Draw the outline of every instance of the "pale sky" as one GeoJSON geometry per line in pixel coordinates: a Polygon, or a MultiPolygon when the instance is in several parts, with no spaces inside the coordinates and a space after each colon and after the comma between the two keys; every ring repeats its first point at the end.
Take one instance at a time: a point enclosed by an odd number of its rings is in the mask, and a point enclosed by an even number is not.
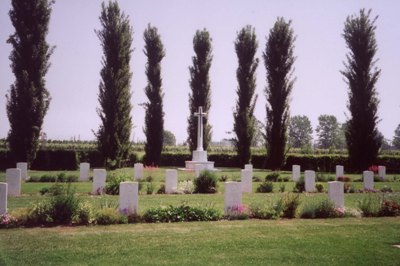
{"type": "MultiPolygon", "coordinates": [[[[310,1],[234,0],[205,0],[195,1],[173,0],[153,0],[147,1],[119,0],[120,7],[129,17],[134,30],[131,65],[133,76],[131,85],[133,110],[132,114],[133,124],[132,137],[134,141],[143,140],[144,110],[139,104],[146,101],[144,90],[146,83],[143,33],[148,23],[158,28],[166,51],[162,64],[165,121],[164,128],[173,132],[180,144],[187,138],[188,96],[190,91],[188,67],[192,65],[191,59],[194,54],[192,41],[196,30],[206,28],[212,36],[213,60],[210,71],[212,102],[209,119],[213,129],[213,141],[231,137],[226,132],[233,129],[232,111],[235,105],[237,82],[236,78],[237,60],[234,44],[238,31],[247,24],[255,27],[259,45],[257,57],[261,60],[257,71],[257,87],[256,92],[259,96],[255,112],[257,119],[265,121],[265,78],[266,74],[262,54],[265,49],[266,38],[278,16],[292,21],[292,26],[297,37],[294,52],[296,57],[294,77],[297,77],[291,97],[290,107],[291,115],[305,115],[309,117],[315,130],[320,114],[333,114],[343,123],[349,114],[346,106],[348,99],[347,87],[339,71],[344,69],[343,64],[347,50],[342,34],[346,17],[358,13],[361,8],[373,10],[372,16],[378,15],[376,35],[378,47],[377,66],[383,71],[377,85],[380,101],[378,114],[380,118],[379,129],[386,138],[392,139],[395,129],[400,122],[400,91],[398,79],[400,72],[400,22],[399,17],[400,1],[392,0],[379,1],[321,0],[310,1]]],[[[85,140],[94,140],[93,130],[97,131],[100,121],[95,109],[99,107],[98,98],[102,52],[99,39],[93,30],[100,29],[99,18],[102,0],[57,0],[53,7],[49,28],[48,43],[57,46],[51,58],[51,66],[46,78],[52,100],[42,128],[50,139],[70,139],[75,136],[85,140]]],[[[14,80],[9,59],[11,45],[5,42],[14,31],[8,15],[11,5],[11,0],[0,0],[0,138],[6,137],[9,130],[9,123],[6,114],[6,94],[14,80]]]]}

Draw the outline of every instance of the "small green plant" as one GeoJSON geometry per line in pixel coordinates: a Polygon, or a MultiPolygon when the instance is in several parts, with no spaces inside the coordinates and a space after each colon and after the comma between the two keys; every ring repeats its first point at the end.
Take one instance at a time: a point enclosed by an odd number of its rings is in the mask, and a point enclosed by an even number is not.
{"type": "Polygon", "coordinates": [[[253,176],[252,178],[253,182],[261,182],[261,178],[257,176],[253,176]]]}
{"type": "Polygon", "coordinates": [[[379,212],[379,216],[400,216],[400,196],[396,195],[392,195],[388,196],[384,195],[382,197],[381,204],[379,212]]]}
{"type": "Polygon", "coordinates": [[[157,190],[157,194],[165,194],[165,184],[161,184],[160,188],[157,190]]]}
{"type": "Polygon", "coordinates": [[[305,191],[305,184],[304,177],[300,177],[300,179],[295,183],[295,187],[293,188],[293,192],[297,193],[301,193],[305,191]]]}
{"type": "Polygon", "coordinates": [[[131,177],[124,173],[117,173],[115,172],[108,175],[107,179],[107,183],[105,189],[105,193],[111,195],[119,195],[119,187],[121,182],[123,182],[131,180],[131,177]]]}
{"type": "Polygon", "coordinates": [[[296,217],[296,213],[297,209],[300,204],[300,199],[299,194],[296,194],[288,193],[279,200],[277,204],[281,208],[282,212],[282,217],[291,219],[296,217]]]}
{"type": "Polygon", "coordinates": [[[253,203],[250,207],[250,209],[249,214],[251,218],[262,219],[277,219],[281,216],[282,212],[282,206],[271,202],[268,204],[253,203]]]}
{"type": "Polygon", "coordinates": [[[146,191],[147,195],[152,195],[155,189],[154,186],[155,185],[151,182],[147,182],[146,185],[146,191]]]}
{"type": "Polygon", "coordinates": [[[284,192],[285,192],[286,187],[284,183],[281,183],[279,186],[279,192],[283,193],[284,192]]]}
{"type": "Polygon", "coordinates": [[[265,181],[273,182],[277,182],[280,176],[279,173],[274,172],[270,174],[269,174],[265,177],[265,181]]]}
{"type": "Polygon", "coordinates": [[[145,180],[147,182],[151,182],[155,179],[150,175],[146,177],[145,180]]]}
{"type": "Polygon", "coordinates": [[[269,193],[273,192],[273,188],[274,184],[271,182],[264,181],[264,182],[260,184],[256,191],[258,193],[269,193]]]}
{"type": "Polygon", "coordinates": [[[320,193],[324,191],[324,186],[322,184],[318,183],[317,184],[316,182],[315,187],[318,193],[319,192],[320,193]]]}
{"type": "Polygon", "coordinates": [[[114,208],[105,208],[98,210],[95,215],[95,223],[101,225],[120,224],[124,224],[128,223],[128,219],[126,216],[122,215],[114,208]]]}
{"type": "Polygon", "coordinates": [[[185,194],[192,194],[194,191],[194,183],[190,180],[185,180],[187,181],[183,181],[179,182],[177,188],[178,192],[185,194]]]}
{"type": "Polygon", "coordinates": [[[358,206],[364,217],[374,217],[378,216],[380,208],[380,201],[379,196],[376,195],[372,193],[369,193],[357,202],[358,206]]]}
{"type": "Polygon", "coordinates": [[[221,182],[226,182],[228,180],[228,176],[226,175],[221,175],[220,179],[218,180],[221,182]]]}
{"type": "Polygon", "coordinates": [[[393,191],[391,188],[385,185],[384,187],[380,189],[381,192],[386,193],[392,193],[393,191]]]}
{"type": "Polygon", "coordinates": [[[218,191],[217,188],[217,180],[218,180],[214,172],[213,172],[206,170],[201,172],[199,177],[195,179],[195,193],[215,193],[218,191]]]}

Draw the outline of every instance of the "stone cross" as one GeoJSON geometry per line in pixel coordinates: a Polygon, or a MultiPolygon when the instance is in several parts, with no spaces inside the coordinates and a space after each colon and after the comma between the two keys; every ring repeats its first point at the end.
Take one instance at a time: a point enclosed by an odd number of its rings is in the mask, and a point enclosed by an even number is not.
{"type": "Polygon", "coordinates": [[[194,115],[198,117],[198,123],[197,140],[197,151],[203,151],[203,117],[207,115],[207,113],[204,113],[202,109],[202,106],[200,106],[198,112],[194,113],[194,115]]]}

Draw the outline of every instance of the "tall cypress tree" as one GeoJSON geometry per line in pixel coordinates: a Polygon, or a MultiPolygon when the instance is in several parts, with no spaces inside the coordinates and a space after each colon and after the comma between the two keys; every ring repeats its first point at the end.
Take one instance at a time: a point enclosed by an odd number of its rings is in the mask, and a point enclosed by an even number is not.
{"type": "Polygon", "coordinates": [[[144,131],[147,140],[145,146],[145,163],[148,165],[159,165],[163,143],[164,122],[163,101],[161,70],[161,60],[164,58],[165,54],[164,48],[159,34],[157,28],[150,25],[149,24],[144,33],[145,47],[144,52],[147,57],[146,72],[148,83],[145,89],[145,92],[148,98],[148,102],[144,103],[145,111],[146,109],[145,120],[145,127],[144,131]]]}
{"type": "Polygon", "coordinates": [[[370,19],[371,11],[366,12],[363,8],[357,16],[351,16],[346,19],[343,36],[350,51],[347,55],[347,62],[345,65],[345,70],[341,72],[344,76],[349,89],[349,101],[348,106],[351,116],[347,122],[346,139],[349,155],[349,160],[351,167],[355,170],[361,171],[366,169],[376,161],[379,149],[382,143],[382,138],[378,131],[377,126],[379,119],[377,115],[377,110],[379,102],[375,86],[380,74],[380,70],[375,65],[376,60],[377,45],[375,35],[377,17],[370,19]]]}
{"type": "MultiPolygon", "coordinates": [[[[212,60],[212,51],[210,33],[205,29],[202,31],[197,31],[193,39],[193,46],[196,55],[192,58],[193,66],[189,67],[190,75],[190,80],[191,94],[189,94],[189,103],[190,115],[188,118],[188,141],[191,152],[197,148],[197,119],[193,114],[198,111],[198,107],[202,106],[204,112],[208,113],[211,105],[210,99],[211,95],[209,75],[209,71],[212,60]]],[[[208,123],[208,118],[204,116],[203,122],[204,128],[203,147],[206,151],[211,140],[211,127],[208,123]]]]}
{"type": "Polygon", "coordinates": [[[15,29],[15,33],[10,36],[8,41],[13,47],[10,57],[12,70],[16,78],[14,84],[12,84],[7,97],[7,113],[10,124],[10,130],[8,136],[8,141],[10,149],[16,161],[24,161],[31,163],[35,158],[39,143],[38,139],[40,135],[44,118],[49,106],[50,100],[50,96],[46,86],[45,76],[50,66],[49,60],[54,48],[49,46],[46,39],[53,1],[41,0],[11,0],[12,8],[9,12],[10,19],[15,29]]]}
{"type": "Polygon", "coordinates": [[[258,64],[258,60],[255,56],[258,45],[256,38],[255,31],[252,26],[248,25],[241,30],[238,34],[235,43],[235,48],[238,59],[238,68],[236,74],[238,82],[236,107],[234,113],[234,132],[236,136],[234,140],[235,147],[239,156],[239,160],[242,165],[249,163],[251,156],[251,152],[250,148],[254,136],[256,119],[253,115],[257,96],[254,96],[256,85],[256,78],[255,74],[258,64]]]}
{"type": "Polygon", "coordinates": [[[266,137],[267,158],[268,166],[272,169],[280,169],[284,163],[285,149],[287,137],[287,131],[289,116],[289,97],[293,87],[294,79],[292,78],[293,66],[295,59],[293,55],[295,37],[290,25],[291,21],[287,22],[282,18],[278,18],[270,32],[266,45],[266,49],[263,55],[267,74],[267,86],[265,91],[267,100],[266,109],[267,116],[266,137]]]}
{"type": "Polygon", "coordinates": [[[98,113],[102,122],[96,135],[98,143],[98,148],[104,158],[106,166],[110,168],[115,168],[122,167],[124,161],[128,158],[131,144],[130,139],[132,124],[131,111],[132,107],[130,101],[131,98],[130,85],[132,75],[129,65],[132,51],[131,47],[132,41],[132,27],[130,26],[129,19],[120,9],[117,2],[109,2],[107,6],[103,3],[100,19],[102,30],[96,32],[101,42],[104,54],[102,62],[101,79],[99,87],[99,100],[100,106],[98,113]]]}

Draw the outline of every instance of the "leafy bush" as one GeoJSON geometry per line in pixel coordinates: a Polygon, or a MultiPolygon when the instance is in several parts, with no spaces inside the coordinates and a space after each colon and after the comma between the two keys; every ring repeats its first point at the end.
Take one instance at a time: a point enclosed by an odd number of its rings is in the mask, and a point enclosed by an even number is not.
{"type": "Polygon", "coordinates": [[[114,208],[103,208],[99,210],[98,210],[95,215],[95,223],[101,225],[120,224],[124,224],[128,223],[128,219],[126,216],[122,215],[114,208]]]}
{"type": "Polygon", "coordinates": [[[105,189],[105,193],[111,195],[119,195],[119,187],[121,182],[129,181],[133,179],[125,173],[117,173],[115,172],[110,174],[107,177],[107,181],[105,189]]]}
{"type": "Polygon", "coordinates": [[[264,181],[264,182],[260,184],[256,191],[258,193],[269,193],[273,192],[273,185],[275,185],[271,182],[268,182],[264,181]]]}
{"type": "Polygon", "coordinates": [[[386,186],[385,186],[379,190],[382,192],[385,193],[392,193],[393,191],[390,187],[386,186]]]}
{"type": "Polygon", "coordinates": [[[165,184],[161,184],[160,188],[157,190],[157,194],[165,194],[165,184]]]}
{"type": "Polygon", "coordinates": [[[378,216],[380,208],[380,201],[379,196],[376,195],[371,193],[368,193],[366,197],[365,195],[361,200],[357,201],[358,207],[362,213],[363,217],[374,217],[378,216]]]}
{"type": "Polygon", "coordinates": [[[269,174],[265,177],[265,181],[276,182],[277,182],[280,176],[279,173],[274,172],[274,173],[269,174]]]}
{"type": "Polygon", "coordinates": [[[203,221],[215,221],[221,219],[221,213],[217,210],[213,208],[209,208],[193,207],[183,204],[177,207],[172,206],[164,207],[157,207],[151,208],[146,211],[143,216],[144,221],[151,223],[162,222],[166,222],[203,221]]]}
{"type": "Polygon", "coordinates": [[[379,216],[400,216],[400,196],[392,195],[388,197],[385,195],[383,196],[382,197],[381,204],[379,212],[379,216]]]}
{"type": "Polygon", "coordinates": [[[295,218],[297,209],[300,204],[300,201],[299,194],[294,194],[288,193],[282,198],[278,201],[277,206],[281,206],[280,207],[282,210],[282,215],[280,215],[284,218],[287,218],[292,219],[290,218],[295,218]]]}
{"type": "Polygon", "coordinates": [[[89,224],[93,222],[93,207],[87,202],[80,202],[78,205],[77,209],[75,211],[72,221],[75,224],[81,225],[85,225],[89,224]]]}
{"type": "Polygon", "coordinates": [[[151,182],[147,182],[146,185],[146,191],[147,195],[149,195],[153,194],[155,187],[154,189],[154,184],[151,182]]]}
{"type": "Polygon", "coordinates": [[[279,177],[277,181],[280,182],[289,182],[291,179],[291,177],[287,176],[283,177],[279,177]]]}
{"type": "Polygon", "coordinates": [[[80,199],[75,196],[75,191],[71,188],[71,184],[69,182],[65,189],[63,185],[59,194],[55,194],[50,198],[50,202],[52,209],[51,209],[53,221],[55,224],[70,224],[72,221],[72,219],[77,212],[80,204],[80,199]]]}
{"type": "Polygon", "coordinates": [[[279,186],[279,192],[283,193],[284,191],[285,193],[285,188],[286,188],[284,183],[281,183],[279,186]]]}
{"type": "Polygon", "coordinates": [[[18,222],[17,218],[7,213],[0,215],[0,228],[12,228],[17,226],[18,222]]]}
{"type": "Polygon", "coordinates": [[[221,175],[220,179],[219,180],[219,181],[224,182],[226,182],[228,180],[228,176],[226,175],[221,175]]]}
{"type": "Polygon", "coordinates": [[[294,189],[293,187],[293,192],[300,193],[304,192],[305,190],[305,184],[304,177],[300,177],[301,178],[297,181],[296,181],[294,189]]]}
{"type": "Polygon", "coordinates": [[[322,184],[318,183],[316,184],[315,185],[316,190],[320,193],[324,191],[324,186],[322,184]]]}
{"type": "Polygon", "coordinates": [[[66,174],[62,172],[57,175],[53,174],[44,174],[41,176],[33,176],[26,180],[26,182],[69,182],[78,182],[78,176],[70,175],[67,176],[66,174]]]}
{"type": "Polygon", "coordinates": [[[218,180],[214,172],[213,172],[206,170],[201,172],[199,177],[195,179],[195,193],[216,193],[217,191],[217,180],[218,180]]]}
{"type": "Polygon", "coordinates": [[[317,202],[310,202],[304,205],[300,215],[301,218],[328,218],[343,217],[344,215],[344,210],[340,209],[336,209],[333,202],[327,199],[317,202]]]}
{"type": "MultiPolygon", "coordinates": [[[[257,203],[255,203],[250,206],[250,209],[249,214],[251,218],[262,219],[277,219],[281,216],[282,212],[282,206],[281,206],[277,204],[269,203],[271,204],[264,205],[257,203]]],[[[279,204],[282,201],[278,201],[279,204]]]]}
{"type": "Polygon", "coordinates": [[[185,181],[182,181],[178,183],[177,188],[178,192],[186,194],[192,194],[194,191],[194,185],[193,181],[189,180],[185,181]]]}

